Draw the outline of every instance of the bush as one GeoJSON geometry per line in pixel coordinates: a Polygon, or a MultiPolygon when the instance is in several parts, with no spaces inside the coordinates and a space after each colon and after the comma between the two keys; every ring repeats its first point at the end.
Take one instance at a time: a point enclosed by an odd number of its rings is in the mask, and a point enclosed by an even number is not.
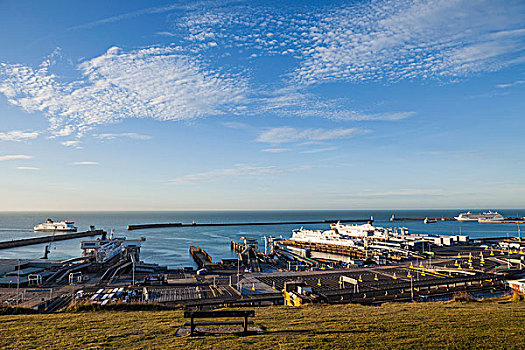
{"type": "Polygon", "coordinates": [[[62,312],[77,313],[99,311],[154,311],[173,310],[177,308],[155,303],[113,303],[102,305],[97,303],[87,302],[80,303],[76,303],[71,305],[62,312]]]}
{"type": "Polygon", "coordinates": [[[37,310],[25,308],[18,307],[4,306],[0,306],[0,315],[13,315],[32,314],[36,314],[40,313],[37,310]]]}

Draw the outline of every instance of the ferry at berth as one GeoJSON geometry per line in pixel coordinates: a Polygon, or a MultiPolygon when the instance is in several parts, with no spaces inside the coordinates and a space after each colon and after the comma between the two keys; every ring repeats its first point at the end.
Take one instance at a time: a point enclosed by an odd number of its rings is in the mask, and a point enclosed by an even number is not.
{"type": "Polygon", "coordinates": [[[455,236],[424,234],[415,234],[409,233],[407,228],[390,228],[376,227],[369,223],[361,225],[356,225],[342,224],[338,222],[330,225],[330,230],[312,230],[301,228],[292,231],[292,236],[289,241],[293,242],[343,246],[364,251],[376,250],[377,251],[388,251],[410,255],[415,251],[421,251],[430,243],[440,246],[449,246],[455,244],[464,244],[468,242],[468,236],[459,235],[455,236]]]}
{"type": "Polygon", "coordinates": [[[458,221],[470,221],[474,222],[481,221],[501,221],[505,219],[502,215],[496,212],[488,211],[489,212],[477,213],[472,213],[469,211],[465,213],[460,213],[455,219],[458,221]]]}
{"type": "Polygon", "coordinates": [[[362,240],[354,239],[352,237],[345,235],[339,233],[334,230],[315,230],[305,229],[302,227],[299,229],[293,230],[291,240],[295,241],[313,243],[329,244],[345,246],[353,246],[362,245],[362,240]]]}
{"type": "Polygon", "coordinates": [[[47,218],[46,222],[34,226],[34,231],[43,232],[76,232],[78,227],[74,226],[74,222],[67,221],[55,222],[51,219],[47,218]]]}

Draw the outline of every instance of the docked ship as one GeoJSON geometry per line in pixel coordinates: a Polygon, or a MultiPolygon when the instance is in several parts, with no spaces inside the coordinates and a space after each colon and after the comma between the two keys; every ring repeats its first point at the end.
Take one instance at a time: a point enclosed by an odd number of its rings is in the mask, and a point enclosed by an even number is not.
{"type": "Polygon", "coordinates": [[[388,234],[388,230],[384,228],[374,226],[370,223],[359,225],[342,224],[339,222],[330,225],[331,229],[332,230],[342,235],[353,238],[379,237],[386,237],[388,234]]]}
{"type": "Polygon", "coordinates": [[[328,230],[315,230],[305,229],[301,227],[300,229],[293,230],[291,240],[294,241],[314,243],[327,244],[339,245],[348,246],[356,246],[358,242],[350,237],[340,233],[332,229],[328,230]]]}
{"type": "Polygon", "coordinates": [[[34,226],[34,231],[47,232],[54,232],[52,231],[61,232],[76,232],[78,227],[74,226],[74,222],[67,221],[55,222],[51,219],[47,218],[46,222],[34,226]]]}
{"type": "Polygon", "coordinates": [[[109,261],[118,255],[122,253],[122,244],[125,238],[114,238],[113,231],[112,231],[109,239],[106,239],[105,235],[100,239],[95,240],[81,241],[82,256],[85,258],[89,258],[98,263],[105,263],[109,261]]]}
{"type": "Polygon", "coordinates": [[[502,215],[496,212],[493,212],[489,210],[488,212],[478,213],[472,213],[469,211],[465,213],[460,213],[455,219],[458,221],[500,221],[505,219],[502,215]]]}

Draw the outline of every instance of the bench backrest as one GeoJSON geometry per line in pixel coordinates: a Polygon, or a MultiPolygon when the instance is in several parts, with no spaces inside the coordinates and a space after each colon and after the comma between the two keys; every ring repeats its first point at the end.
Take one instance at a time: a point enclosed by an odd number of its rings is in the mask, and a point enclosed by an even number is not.
{"type": "Polygon", "coordinates": [[[221,310],[217,311],[184,311],[184,318],[209,318],[230,317],[254,317],[254,310],[246,310],[248,311],[240,310],[221,310]]]}

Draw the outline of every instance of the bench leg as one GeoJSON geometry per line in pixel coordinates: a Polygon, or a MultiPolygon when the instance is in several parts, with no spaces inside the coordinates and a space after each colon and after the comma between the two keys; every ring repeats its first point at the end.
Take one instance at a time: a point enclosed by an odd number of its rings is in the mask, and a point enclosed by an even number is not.
{"type": "Polygon", "coordinates": [[[246,315],[244,318],[244,333],[247,333],[248,323],[248,318],[246,315]]]}
{"type": "Polygon", "coordinates": [[[195,327],[194,323],[194,319],[195,318],[191,317],[190,333],[190,335],[191,337],[194,333],[195,327]]]}

